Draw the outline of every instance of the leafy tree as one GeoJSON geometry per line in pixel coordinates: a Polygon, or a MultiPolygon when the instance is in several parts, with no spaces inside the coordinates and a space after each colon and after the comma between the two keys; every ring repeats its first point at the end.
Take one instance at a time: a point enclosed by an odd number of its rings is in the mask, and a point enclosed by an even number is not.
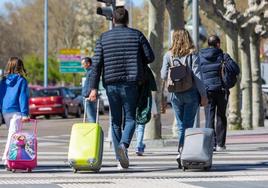
{"type": "Polygon", "coordinates": [[[37,56],[35,55],[26,55],[23,60],[24,62],[25,67],[27,71],[27,78],[29,82],[30,83],[34,85],[42,85],[43,79],[43,72],[44,68],[42,60],[37,56]]]}
{"type": "MultiPolygon", "coordinates": [[[[65,85],[80,85],[82,74],[68,74],[60,73],[59,68],[59,63],[55,57],[51,57],[48,61],[48,81],[49,85],[60,85],[58,84],[65,85]]],[[[27,78],[29,82],[30,83],[34,85],[43,85],[43,81],[44,73],[43,75],[44,70],[44,66],[43,59],[35,55],[26,55],[24,58],[24,62],[27,73],[28,73],[27,78]]]]}

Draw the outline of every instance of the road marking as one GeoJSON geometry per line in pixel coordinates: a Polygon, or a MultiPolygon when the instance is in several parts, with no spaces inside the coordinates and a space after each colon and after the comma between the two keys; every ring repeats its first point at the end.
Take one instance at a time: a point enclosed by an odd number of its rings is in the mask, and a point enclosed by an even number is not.
{"type": "Polygon", "coordinates": [[[245,144],[227,145],[228,151],[215,153],[213,159],[213,166],[211,171],[205,173],[202,171],[190,170],[184,171],[177,169],[177,164],[175,160],[177,153],[177,147],[168,147],[146,148],[144,156],[140,157],[136,156],[133,146],[129,149],[130,169],[123,173],[117,170],[116,165],[113,148],[104,148],[103,161],[103,167],[99,173],[80,173],[74,174],[68,164],[67,158],[68,146],[68,135],[60,135],[56,137],[40,137],[38,141],[38,166],[30,175],[26,173],[15,173],[5,172],[3,168],[0,169],[0,184],[16,184],[49,184],[57,185],[64,188],[82,187],[84,188],[85,184],[94,187],[119,187],[127,183],[132,181],[132,185],[128,184],[128,188],[135,187],[145,187],[148,178],[148,187],[156,187],[159,185],[174,185],[177,187],[186,187],[197,188],[198,186],[186,184],[187,182],[212,181],[226,182],[231,181],[245,182],[246,181],[268,181],[268,153],[267,144],[245,144]],[[142,186],[137,183],[133,184],[133,178],[138,180],[134,182],[142,182],[142,186]]]}

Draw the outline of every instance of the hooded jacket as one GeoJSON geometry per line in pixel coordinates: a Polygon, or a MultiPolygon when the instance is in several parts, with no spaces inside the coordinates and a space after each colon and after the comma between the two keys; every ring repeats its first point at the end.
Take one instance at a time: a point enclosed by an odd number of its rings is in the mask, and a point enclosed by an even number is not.
{"type": "Polygon", "coordinates": [[[223,84],[221,76],[222,61],[223,57],[223,53],[221,49],[217,48],[214,48],[210,47],[212,48],[207,48],[201,49],[199,53],[201,69],[203,81],[206,87],[206,90],[209,91],[219,91],[224,90],[223,84]]]}
{"type": "Polygon", "coordinates": [[[3,114],[8,113],[20,112],[22,116],[28,116],[29,114],[29,106],[28,102],[29,98],[29,93],[27,81],[24,77],[17,74],[9,74],[1,80],[0,85],[0,110],[3,114]]]}

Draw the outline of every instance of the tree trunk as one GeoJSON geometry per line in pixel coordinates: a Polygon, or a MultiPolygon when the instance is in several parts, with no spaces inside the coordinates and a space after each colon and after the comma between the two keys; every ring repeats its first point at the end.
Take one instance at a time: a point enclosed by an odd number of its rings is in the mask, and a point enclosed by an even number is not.
{"type": "Polygon", "coordinates": [[[259,57],[260,53],[259,48],[260,44],[259,37],[257,34],[253,33],[250,37],[250,49],[251,59],[252,79],[252,104],[253,118],[252,116],[253,122],[253,128],[262,127],[264,126],[264,121],[263,104],[262,91],[261,84],[262,84],[261,80],[260,61],[259,57]]]}
{"type": "MultiPolygon", "coordinates": [[[[228,121],[229,129],[233,129],[238,130],[242,129],[241,125],[241,121],[240,102],[240,82],[238,81],[236,85],[230,91],[229,101],[228,104],[229,104],[228,111],[228,121]]],[[[226,42],[227,48],[227,52],[238,64],[238,35],[236,34],[232,35],[226,35],[226,42]]]]}
{"type": "Polygon", "coordinates": [[[169,14],[170,22],[170,27],[171,31],[173,31],[177,29],[181,29],[184,28],[184,1],[180,0],[167,0],[166,3],[166,7],[169,14]]]}
{"type": "Polygon", "coordinates": [[[245,129],[252,129],[252,87],[251,70],[250,59],[249,38],[249,30],[245,28],[242,28],[239,35],[239,45],[241,56],[241,69],[242,75],[241,80],[242,100],[242,127],[245,129]]]}
{"type": "MultiPolygon", "coordinates": [[[[158,86],[161,86],[162,81],[160,75],[160,71],[162,66],[163,48],[163,43],[164,23],[164,19],[165,1],[161,0],[149,0],[149,41],[152,47],[155,54],[155,62],[151,63],[151,67],[155,74],[156,82],[158,86]]],[[[146,125],[145,138],[146,139],[160,139],[161,137],[161,112],[160,108],[161,102],[161,88],[158,88],[158,91],[153,93],[153,99],[156,105],[156,114],[153,114],[153,115],[150,122],[146,125]]]]}

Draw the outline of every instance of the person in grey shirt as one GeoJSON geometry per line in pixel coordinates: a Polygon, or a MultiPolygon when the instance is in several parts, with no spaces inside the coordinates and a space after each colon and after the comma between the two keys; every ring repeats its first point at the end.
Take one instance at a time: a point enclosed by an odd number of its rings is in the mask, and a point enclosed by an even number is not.
{"type": "MultiPolygon", "coordinates": [[[[192,72],[192,79],[193,83],[191,88],[185,91],[181,92],[171,92],[171,102],[177,123],[178,131],[178,139],[179,143],[178,146],[179,155],[177,156],[177,160],[179,163],[181,147],[183,147],[185,130],[188,128],[192,128],[197,110],[199,105],[206,106],[208,101],[207,98],[205,87],[201,79],[200,67],[199,62],[199,58],[197,54],[195,54],[195,48],[191,38],[188,31],[184,29],[180,30],[174,31],[173,36],[173,40],[171,48],[166,53],[163,58],[163,64],[161,70],[161,78],[167,82],[168,76],[168,72],[172,62],[173,57],[177,59],[183,64],[188,66],[192,72]]],[[[179,61],[173,61],[174,65],[178,65],[179,61]]]]}

